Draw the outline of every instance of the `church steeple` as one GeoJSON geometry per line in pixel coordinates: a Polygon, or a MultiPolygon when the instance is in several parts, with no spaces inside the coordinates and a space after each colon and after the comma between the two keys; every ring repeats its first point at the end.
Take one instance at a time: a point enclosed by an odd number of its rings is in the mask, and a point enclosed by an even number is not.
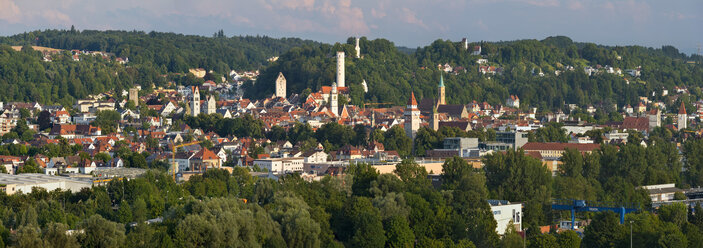
{"type": "Polygon", "coordinates": [[[444,84],[443,75],[440,75],[440,82],[438,88],[438,104],[440,105],[444,105],[446,104],[445,97],[446,97],[445,92],[445,88],[444,84]]]}

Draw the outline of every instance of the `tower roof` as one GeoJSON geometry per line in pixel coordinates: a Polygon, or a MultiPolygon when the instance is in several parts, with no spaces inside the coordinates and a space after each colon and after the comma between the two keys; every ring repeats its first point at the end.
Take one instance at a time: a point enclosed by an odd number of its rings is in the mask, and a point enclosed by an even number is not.
{"type": "Polygon", "coordinates": [[[679,109],[679,114],[687,114],[685,107],[685,105],[683,101],[681,103],[681,107],[679,109]]]}
{"type": "Polygon", "coordinates": [[[440,80],[439,87],[446,87],[444,85],[443,76],[442,74],[440,77],[440,80]]]}
{"type": "Polygon", "coordinates": [[[416,107],[417,103],[416,98],[415,99],[414,92],[411,92],[411,96],[407,104],[408,105],[415,105],[416,107]]]}

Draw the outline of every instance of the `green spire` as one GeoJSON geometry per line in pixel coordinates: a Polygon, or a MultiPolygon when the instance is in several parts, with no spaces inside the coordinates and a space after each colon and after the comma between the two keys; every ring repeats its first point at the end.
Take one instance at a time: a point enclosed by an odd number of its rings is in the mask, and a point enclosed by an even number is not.
{"type": "Polygon", "coordinates": [[[439,87],[444,87],[443,75],[441,75],[440,80],[439,87]]]}

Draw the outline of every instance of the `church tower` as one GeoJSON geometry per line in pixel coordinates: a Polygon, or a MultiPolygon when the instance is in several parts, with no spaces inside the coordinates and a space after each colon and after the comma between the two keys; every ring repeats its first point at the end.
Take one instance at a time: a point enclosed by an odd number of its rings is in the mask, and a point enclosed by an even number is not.
{"type": "Polygon", "coordinates": [[[433,110],[431,118],[430,127],[432,130],[437,131],[439,128],[439,114],[436,107],[434,107],[433,110]]]}
{"type": "Polygon", "coordinates": [[[139,97],[138,95],[139,89],[135,87],[129,89],[129,96],[128,94],[129,101],[133,102],[135,107],[139,105],[139,97]]]}
{"type": "Polygon", "coordinates": [[[216,113],[216,104],[215,97],[213,96],[208,96],[207,99],[207,105],[205,111],[206,114],[212,114],[216,113]]]}
{"type": "Polygon", "coordinates": [[[679,130],[686,129],[687,127],[687,113],[686,111],[684,102],[682,101],[679,109],[677,126],[679,130]]]}
{"type": "Polygon", "coordinates": [[[357,59],[360,58],[360,49],[361,51],[359,43],[360,41],[358,37],[356,39],[356,44],[355,48],[356,56],[357,59]]]}
{"type": "Polygon", "coordinates": [[[339,111],[338,104],[338,95],[337,84],[333,82],[330,97],[330,109],[332,113],[333,113],[335,117],[339,116],[338,109],[339,111]]]}
{"type": "Polygon", "coordinates": [[[192,91],[191,108],[192,113],[191,114],[192,116],[197,117],[200,113],[201,108],[200,103],[200,96],[199,89],[197,86],[193,86],[192,88],[191,86],[192,91]]]}
{"type": "Polygon", "coordinates": [[[445,88],[443,80],[443,75],[441,75],[440,80],[440,82],[438,88],[438,97],[439,105],[444,105],[446,104],[445,97],[445,88]]]}
{"type": "Polygon", "coordinates": [[[345,67],[344,63],[345,59],[345,54],[343,51],[339,51],[338,53],[337,51],[337,81],[338,87],[346,87],[345,84],[345,67]]]}
{"type": "Polygon", "coordinates": [[[283,72],[279,72],[278,76],[275,83],[276,91],[276,97],[286,98],[286,80],[282,73],[283,72]]]}
{"type": "Polygon", "coordinates": [[[407,103],[406,109],[404,113],[405,122],[404,125],[406,134],[413,142],[417,132],[420,127],[420,111],[417,107],[417,102],[414,93],[411,93],[411,97],[407,103]]]}

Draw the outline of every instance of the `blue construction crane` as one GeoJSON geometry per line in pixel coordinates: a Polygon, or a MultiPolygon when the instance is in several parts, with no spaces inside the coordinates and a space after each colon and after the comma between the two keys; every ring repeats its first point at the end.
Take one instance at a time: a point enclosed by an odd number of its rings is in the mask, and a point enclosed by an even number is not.
{"type": "Polygon", "coordinates": [[[619,203],[611,202],[588,201],[584,200],[570,200],[558,199],[553,201],[552,209],[557,210],[566,210],[571,211],[571,225],[572,229],[575,229],[575,212],[593,212],[612,211],[620,214],[620,223],[624,225],[625,214],[633,212],[638,211],[640,208],[634,204],[619,203]]]}

